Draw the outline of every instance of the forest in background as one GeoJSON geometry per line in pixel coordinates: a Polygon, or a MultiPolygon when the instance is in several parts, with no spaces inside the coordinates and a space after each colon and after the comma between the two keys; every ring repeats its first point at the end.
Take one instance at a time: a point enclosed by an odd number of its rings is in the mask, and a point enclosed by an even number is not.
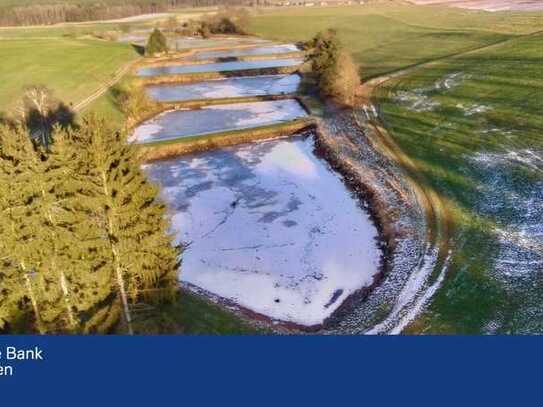
{"type": "Polygon", "coordinates": [[[41,0],[17,2],[10,0],[0,0],[0,26],[14,26],[47,25],[68,22],[75,22],[118,19],[142,14],[166,12],[174,9],[188,7],[204,7],[224,5],[229,6],[250,5],[254,4],[264,5],[266,1],[250,0],[63,0],[41,0]]]}

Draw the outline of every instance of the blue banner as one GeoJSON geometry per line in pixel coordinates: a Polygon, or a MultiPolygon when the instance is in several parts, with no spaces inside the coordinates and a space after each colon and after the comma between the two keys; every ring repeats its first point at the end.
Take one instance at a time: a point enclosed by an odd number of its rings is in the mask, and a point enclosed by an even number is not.
{"type": "Polygon", "coordinates": [[[206,336],[130,337],[73,337],[3,336],[0,340],[2,375],[0,379],[1,405],[72,405],[88,404],[107,405],[155,405],[159,402],[170,402],[174,405],[275,406],[302,405],[365,405],[372,401],[385,405],[400,403],[404,405],[439,405],[446,404],[471,405],[477,400],[485,406],[494,401],[517,406],[532,405],[531,396],[540,404],[539,396],[542,339],[532,337],[271,337],[210,337],[206,336]]]}

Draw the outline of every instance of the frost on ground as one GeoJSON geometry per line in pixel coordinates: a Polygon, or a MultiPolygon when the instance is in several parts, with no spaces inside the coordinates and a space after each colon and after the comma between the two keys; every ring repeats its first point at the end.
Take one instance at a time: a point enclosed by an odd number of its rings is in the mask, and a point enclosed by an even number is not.
{"type": "Polygon", "coordinates": [[[300,104],[295,99],[286,99],[286,100],[268,101],[210,106],[193,110],[174,110],[163,113],[137,127],[129,140],[133,142],[145,143],[224,131],[240,129],[245,129],[291,121],[308,115],[300,104]]]}
{"type": "Polygon", "coordinates": [[[425,92],[420,90],[416,90],[414,91],[397,91],[395,96],[395,100],[403,105],[410,110],[417,112],[424,112],[433,110],[441,104],[433,99],[429,96],[423,93],[425,92]]]}
{"type": "Polygon", "coordinates": [[[477,114],[484,113],[491,110],[490,106],[474,104],[469,106],[462,104],[458,103],[460,104],[456,104],[456,108],[457,108],[463,111],[465,116],[471,116],[477,114]]]}
{"type": "Polygon", "coordinates": [[[454,72],[444,76],[444,77],[436,81],[434,85],[434,89],[439,90],[450,90],[457,87],[461,84],[463,80],[471,78],[471,76],[466,74],[462,72],[454,72]]]}
{"type": "MultiPolygon", "coordinates": [[[[434,82],[433,86],[420,88],[407,91],[405,90],[400,90],[395,93],[394,99],[408,109],[417,112],[425,112],[432,111],[439,107],[440,103],[432,98],[434,95],[451,90],[461,85],[462,81],[471,77],[462,72],[454,72],[449,74],[448,74],[434,82]]],[[[471,114],[476,113],[474,110],[471,114]]]]}
{"type": "Polygon", "coordinates": [[[303,58],[285,58],[281,59],[273,59],[249,61],[238,61],[222,62],[205,64],[183,65],[172,65],[156,66],[140,68],[136,73],[140,76],[152,76],[178,74],[198,73],[209,72],[224,72],[242,70],[272,68],[295,66],[303,63],[303,58]]]}
{"type": "Polygon", "coordinates": [[[338,175],[331,171],[326,162],[313,155],[313,139],[296,137],[241,146],[149,164],[145,168],[151,178],[162,186],[162,195],[169,206],[173,217],[173,227],[178,240],[189,244],[184,253],[181,279],[271,318],[307,325],[320,324],[353,292],[372,283],[379,268],[381,253],[377,245],[377,232],[368,215],[346,189],[338,175]]]}
{"type": "Polygon", "coordinates": [[[479,170],[483,181],[477,189],[481,196],[479,207],[481,214],[492,220],[497,246],[496,260],[493,269],[494,276],[499,280],[516,300],[520,309],[515,315],[514,328],[516,333],[526,333],[541,332],[543,319],[543,174],[543,152],[526,148],[500,153],[479,153],[470,160],[479,170]]]}
{"type": "Polygon", "coordinates": [[[269,75],[250,77],[239,77],[233,78],[212,80],[188,84],[172,85],[173,84],[151,86],[147,87],[148,94],[157,101],[164,102],[219,98],[227,98],[253,96],[276,95],[291,93],[296,91],[300,83],[301,77],[295,73],[291,75],[269,75]]]}
{"type": "Polygon", "coordinates": [[[194,59],[203,60],[219,58],[223,58],[248,56],[289,53],[299,51],[298,47],[294,44],[282,44],[278,45],[274,45],[243,48],[226,50],[210,51],[203,51],[196,53],[194,59]]]}

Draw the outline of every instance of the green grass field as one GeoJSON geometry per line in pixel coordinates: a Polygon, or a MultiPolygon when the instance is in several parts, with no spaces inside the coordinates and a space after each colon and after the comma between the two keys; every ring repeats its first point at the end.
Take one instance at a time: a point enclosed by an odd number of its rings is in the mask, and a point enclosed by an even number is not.
{"type": "Polygon", "coordinates": [[[296,8],[264,13],[255,17],[251,24],[251,31],[262,36],[285,41],[307,40],[317,32],[329,28],[336,28],[343,42],[360,65],[363,78],[368,78],[430,60],[451,55],[504,40],[516,35],[543,29],[543,13],[517,14],[491,13],[476,13],[463,10],[433,7],[422,7],[395,5],[369,5],[364,6],[318,8],[308,9],[296,8]]]}
{"type": "Polygon", "coordinates": [[[51,39],[34,39],[0,40],[0,53],[3,57],[0,67],[0,111],[7,111],[13,109],[23,92],[25,86],[36,84],[43,84],[53,90],[55,96],[69,104],[74,104],[89,96],[102,84],[112,78],[118,69],[138,57],[137,53],[128,45],[98,40],[86,39],[55,38],[51,39]]]}
{"type": "Polygon", "coordinates": [[[416,71],[390,83],[380,92],[379,103],[384,123],[404,151],[419,164],[426,176],[449,203],[456,226],[452,263],[445,285],[439,292],[426,316],[413,327],[415,331],[476,333],[496,331],[521,333],[540,332],[543,312],[543,287],[538,276],[543,262],[541,219],[543,212],[543,34],[512,40],[506,44],[444,61],[416,71]]]}

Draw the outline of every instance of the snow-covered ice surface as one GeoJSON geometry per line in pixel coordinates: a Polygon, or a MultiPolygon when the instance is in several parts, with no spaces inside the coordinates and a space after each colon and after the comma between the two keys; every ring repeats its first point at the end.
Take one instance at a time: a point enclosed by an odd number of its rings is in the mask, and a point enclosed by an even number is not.
{"type": "Polygon", "coordinates": [[[130,138],[131,142],[145,143],[231,130],[252,128],[291,121],[308,115],[298,101],[291,99],[267,101],[209,106],[200,109],[190,110],[174,110],[163,113],[137,127],[130,138]]]}
{"type": "Polygon", "coordinates": [[[290,75],[272,75],[249,77],[240,77],[223,79],[211,80],[187,84],[173,84],[148,86],[147,91],[150,96],[157,101],[165,102],[204,99],[272,95],[277,95],[295,92],[299,86],[301,78],[296,74],[290,75]]]}
{"type": "Polygon", "coordinates": [[[299,65],[303,63],[303,59],[299,58],[286,58],[282,59],[273,59],[250,61],[238,61],[224,62],[205,64],[183,65],[172,65],[156,66],[140,68],[137,73],[140,76],[151,76],[194,73],[213,72],[226,72],[230,71],[254,69],[273,68],[293,66],[299,65]]]}
{"type": "Polygon", "coordinates": [[[203,51],[199,52],[192,58],[202,60],[221,58],[262,55],[273,54],[279,54],[299,51],[298,47],[293,44],[281,44],[279,45],[274,45],[255,47],[226,50],[212,51],[203,51]]]}
{"type": "Polygon", "coordinates": [[[147,164],[144,168],[151,178],[162,186],[162,194],[172,213],[173,227],[178,240],[188,244],[183,256],[181,279],[249,309],[276,319],[309,326],[322,323],[347,297],[358,289],[370,285],[379,269],[381,254],[377,242],[378,234],[368,215],[344,186],[340,177],[330,169],[327,163],[313,154],[314,143],[312,138],[295,137],[246,145],[147,164]]]}

